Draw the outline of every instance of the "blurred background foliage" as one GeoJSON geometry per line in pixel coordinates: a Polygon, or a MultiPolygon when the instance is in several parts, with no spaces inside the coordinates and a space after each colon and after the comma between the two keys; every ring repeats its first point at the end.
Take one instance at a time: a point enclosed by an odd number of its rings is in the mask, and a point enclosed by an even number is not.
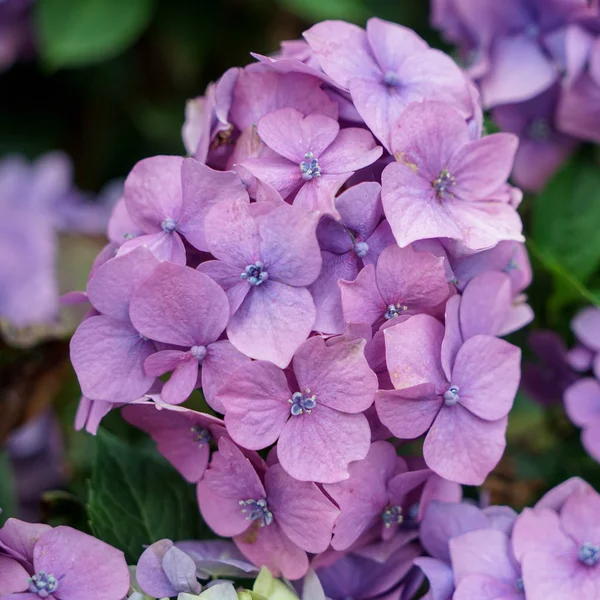
{"type": "MultiPolygon", "coordinates": [[[[96,193],[110,180],[124,178],[136,161],[155,154],[184,154],[180,133],[186,99],[203,94],[206,85],[232,66],[251,63],[250,51],[266,54],[276,51],[281,40],[297,38],[318,19],[342,19],[362,24],[373,15],[412,27],[433,46],[449,50],[429,25],[427,0],[121,0],[40,0],[32,3],[32,27],[36,50],[30,60],[21,61],[0,75],[0,154],[21,153],[32,158],[50,150],[63,149],[73,160],[77,186],[96,193]]],[[[534,269],[534,283],[527,292],[537,316],[533,324],[510,339],[523,348],[526,361],[533,359],[525,341],[532,328],[553,328],[569,339],[569,322],[577,308],[600,300],[600,173],[597,150],[587,146],[560,171],[541,195],[526,197],[521,208],[534,269]]],[[[67,342],[48,342],[31,350],[0,347],[0,445],[12,428],[23,423],[52,403],[56,407],[67,451],[68,487],[44,496],[42,517],[50,522],[89,525],[83,505],[89,499],[92,524],[110,540],[114,515],[93,498],[102,497],[109,449],[99,459],[96,450],[130,443],[129,459],[122,468],[137,472],[136,453],[147,453],[146,440],[111,412],[103,424],[114,437],[97,438],[72,431],[79,390],[68,362],[67,342]],[[99,486],[89,497],[88,477],[99,486]],[[13,396],[21,399],[25,406],[11,405],[13,396]]],[[[582,451],[578,431],[568,422],[561,405],[545,407],[520,394],[510,420],[507,455],[485,485],[493,501],[519,507],[533,502],[542,492],[570,476],[581,475],[600,488],[600,467],[582,451]]],[[[83,286],[93,254],[101,247],[102,240],[66,246],[64,271],[74,275],[73,286],[83,286]],[[74,266],[73,255],[87,257],[74,266]]],[[[0,521],[14,511],[16,490],[9,460],[0,452],[0,521]]],[[[125,486],[118,490],[126,504],[132,491],[125,486]]],[[[166,529],[159,534],[177,537],[166,529]]]]}

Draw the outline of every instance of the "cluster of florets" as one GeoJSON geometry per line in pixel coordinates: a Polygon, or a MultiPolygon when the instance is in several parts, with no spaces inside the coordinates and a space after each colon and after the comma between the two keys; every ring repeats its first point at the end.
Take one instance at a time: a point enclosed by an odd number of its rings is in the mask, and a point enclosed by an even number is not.
{"type": "Polygon", "coordinates": [[[466,502],[452,504],[432,502],[421,524],[420,540],[428,556],[415,560],[428,577],[431,587],[429,598],[437,600],[490,600],[498,598],[509,600],[566,600],[578,598],[592,598],[600,593],[600,495],[588,484],[579,478],[573,478],[551,490],[532,508],[527,508],[518,514],[507,506],[489,506],[483,509],[466,502]]]}
{"type": "Polygon", "coordinates": [[[521,142],[517,154],[513,177],[517,184],[526,189],[537,191],[542,188],[548,179],[582,141],[600,142],[600,121],[598,113],[598,99],[600,95],[600,15],[598,3],[583,0],[432,0],[432,24],[441,30],[445,38],[458,46],[459,55],[469,75],[479,86],[484,107],[492,110],[493,119],[503,130],[519,135],[521,142]]]}
{"type": "Polygon", "coordinates": [[[22,327],[56,322],[59,314],[59,292],[57,271],[58,253],[58,235],[64,233],[103,234],[111,210],[109,193],[97,202],[91,202],[87,196],[75,188],[72,179],[71,163],[65,155],[57,152],[44,155],[31,165],[19,156],[10,156],[0,161],[0,254],[0,320],[15,327],[22,327]]]}
{"type": "MultiPolygon", "coordinates": [[[[531,280],[518,213],[520,192],[507,184],[518,142],[512,134],[483,135],[477,92],[454,62],[402,26],[371,18],[365,30],[343,22],[323,22],[305,32],[305,40],[285,43],[279,55],[227,73],[188,106],[183,135],[191,157],[157,156],[140,161],[131,171],[108,228],[111,242],[93,266],[86,293],[93,308],[72,339],[70,354],[84,394],[76,424],[93,432],[110,408],[124,404],[124,418],[152,435],[159,449],[188,480],[198,484],[198,501],[204,519],[218,535],[232,537],[246,558],[290,579],[302,578],[311,564],[319,570],[346,568],[389,574],[378,594],[402,584],[411,589],[410,563],[421,552],[415,544],[420,520],[431,500],[456,500],[462,484],[481,484],[503,455],[507,420],[520,378],[520,349],[499,338],[528,322],[533,317],[522,293],[531,280]],[[400,459],[388,439],[411,440],[425,436],[422,458],[400,459]],[[198,387],[214,414],[179,407],[198,387]]],[[[326,592],[330,598],[364,597],[356,592],[326,592]]]]}

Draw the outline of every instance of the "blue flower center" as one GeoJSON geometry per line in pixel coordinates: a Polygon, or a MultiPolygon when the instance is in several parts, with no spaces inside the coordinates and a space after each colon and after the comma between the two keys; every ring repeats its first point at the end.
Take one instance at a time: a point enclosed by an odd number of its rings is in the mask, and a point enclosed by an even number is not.
{"type": "Polygon", "coordinates": [[[409,309],[406,305],[398,303],[399,304],[392,304],[388,305],[387,309],[384,315],[385,319],[388,320],[392,319],[398,316],[409,309]]]}
{"type": "Polygon", "coordinates": [[[524,584],[523,579],[524,578],[520,577],[516,580],[515,585],[516,589],[520,592],[524,592],[524,584]]]}
{"type": "Polygon", "coordinates": [[[444,198],[447,194],[451,196],[448,190],[456,184],[456,180],[450,173],[447,169],[443,169],[440,174],[439,177],[432,182],[432,186],[436,191],[438,198],[444,198]]]}
{"type": "Polygon", "coordinates": [[[399,78],[396,72],[390,70],[384,74],[383,83],[388,87],[394,88],[399,86],[400,82],[399,78]]]}
{"type": "Polygon", "coordinates": [[[195,359],[199,362],[201,362],[205,357],[207,353],[207,350],[205,346],[193,346],[190,350],[190,352],[195,359]]]}
{"type": "Polygon", "coordinates": [[[319,159],[315,158],[312,152],[307,152],[304,156],[305,160],[301,161],[299,166],[303,181],[308,181],[321,176],[321,172],[318,160],[319,159]]]}
{"type": "Polygon", "coordinates": [[[240,278],[248,281],[248,283],[252,285],[257,286],[261,284],[268,279],[268,272],[264,268],[264,264],[260,261],[256,261],[255,263],[250,265],[246,266],[245,271],[241,273],[240,278]]]}
{"type": "Polygon", "coordinates": [[[459,396],[459,390],[458,386],[451,386],[443,395],[444,402],[446,406],[452,406],[456,405],[459,401],[460,397],[459,396]]]}
{"type": "Polygon", "coordinates": [[[51,574],[47,574],[45,571],[41,571],[37,574],[28,579],[29,585],[29,592],[37,594],[40,598],[46,598],[51,594],[57,590],[59,586],[59,581],[51,574]]]}
{"type": "Polygon", "coordinates": [[[310,389],[306,387],[305,393],[299,392],[295,392],[288,401],[291,405],[290,411],[293,417],[305,413],[310,414],[316,405],[316,395],[310,395],[311,393],[310,389]]]}
{"type": "Polygon", "coordinates": [[[210,432],[207,428],[203,428],[198,425],[191,427],[191,431],[193,440],[201,448],[208,444],[212,440],[212,436],[210,432]]]}
{"type": "Polygon", "coordinates": [[[273,514],[268,508],[266,499],[260,499],[258,500],[250,499],[248,500],[240,500],[239,504],[242,508],[242,513],[247,513],[247,519],[253,521],[258,521],[261,527],[270,525],[273,521],[273,514]]]}
{"type": "Polygon", "coordinates": [[[381,517],[385,527],[388,528],[394,525],[398,525],[402,523],[404,519],[402,507],[397,505],[386,508],[381,514],[381,517]]]}
{"type": "Polygon", "coordinates": [[[174,232],[177,228],[177,224],[175,220],[170,217],[168,217],[162,221],[161,226],[162,230],[166,233],[170,233],[174,232]]]}
{"type": "Polygon", "coordinates": [[[590,542],[585,542],[579,550],[578,554],[578,558],[580,562],[588,566],[592,567],[596,565],[600,559],[600,546],[595,545],[590,542]]]}
{"type": "Polygon", "coordinates": [[[357,242],[354,246],[354,251],[359,258],[363,258],[367,254],[369,250],[369,245],[365,242],[357,242]]]}

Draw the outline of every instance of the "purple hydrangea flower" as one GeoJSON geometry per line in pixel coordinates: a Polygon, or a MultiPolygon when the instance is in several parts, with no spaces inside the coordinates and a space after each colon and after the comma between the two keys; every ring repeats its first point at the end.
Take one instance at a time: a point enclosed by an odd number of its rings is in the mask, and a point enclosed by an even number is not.
{"type": "Polygon", "coordinates": [[[394,126],[391,145],[397,161],[385,167],[382,177],[382,199],[384,211],[398,244],[403,247],[417,240],[440,237],[455,239],[474,251],[489,248],[504,240],[522,241],[521,222],[507,195],[505,184],[511,170],[517,145],[517,138],[511,134],[495,134],[471,141],[468,126],[463,117],[454,107],[437,102],[425,101],[408,107],[394,126]]]}
{"type": "Polygon", "coordinates": [[[451,288],[448,283],[444,266],[444,259],[427,252],[416,251],[410,246],[402,248],[394,244],[385,248],[379,257],[376,266],[369,264],[360,272],[354,281],[340,281],[344,319],[353,323],[367,323],[377,328],[383,324],[399,316],[427,312],[433,312],[449,298],[451,288]]]}
{"type": "Polygon", "coordinates": [[[139,558],[136,570],[136,577],[139,587],[145,594],[157,598],[176,596],[180,593],[199,594],[201,586],[196,577],[196,565],[192,558],[173,544],[172,540],[164,539],[154,543],[145,550],[139,558]]]}
{"type": "Polygon", "coordinates": [[[272,364],[262,361],[253,362],[236,370],[218,394],[218,398],[225,407],[225,421],[229,434],[240,445],[253,450],[265,448],[278,441],[277,454],[282,467],[293,477],[301,481],[334,482],[349,478],[348,464],[366,457],[370,443],[370,432],[367,419],[361,413],[372,404],[377,387],[377,378],[368,365],[364,355],[364,340],[325,342],[321,337],[314,337],[301,344],[294,356],[290,371],[286,373],[272,364]],[[319,461],[309,460],[307,453],[311,456],[319,456],[319,461]]]}
{"type": "Polygon", "coordinates": [[[546,508],[525,509],[516,521],[513,532],[513,547],[516,558],[521,562],[525,592],[528,600],[566,600],[572,598],[594,597],[600,594],[600,577],[598,573],[600,558],[600,497],[595,491],[579,489],[570,495],[558,513],[546,508]]]}
{"type": "Polygon", "coordinates": [[[409,493],[422,484],[431,473],[428,469],[409,471],[405,461],[396,455],[396,450],[389,442],[379,441],[372,444],[365,459],[351,463],[349,470],[350,477],[345,481],[324,485],[325,490],[340,508],[340,514],[335,525],[332,547],[337,550],[345,550],[351,547],[361,535],[373,528],[377,528],[384,539],[389,539],[398,533],[399,526],[410,516],[409,493]]]}
{"type": "Polygon", "coordinates": [[[600,383],[596,378],[587,377],[579,380],[572,384],[564,393],[564,401],[567,414],[573,423],[582,428],[581,441],[586,450],[596,461],[600,462],[600,383]]]}
{"type": "Polygon", "coordinates": [[[324,557],[318,557],[313,565],[326,597],[331,600],[345,600],[349,598],[357,600],[393,600],[403,597],[403,592],[408,581],[407,577],[412,568],[413,562],[421,553],[419,547],[414,544],[399,546],[384,560],[380,561],[373,558],[369,552],[370,548],[365,548],[359,553],[340,554],[325,561],[324,557]]]}
{"type": "Polygon", "coordinates": [[[0,597],[10,599],[36,600],[50,597],[57,600],[79,600],[83,597],[93,600],[123,600],[129,587],[129,572],[123,553],[103,542],[81,532],[64,526],[53,528],[43,525],[34,525],[10,518],[0,531],[0,597]]]}
{"type": "Polygon", "coordinates": [[[141,247],[127,254],[113,258],[100,267],[92,277],[88,285],[88,296],[92,305],[100,314],[87,318],[79,327],[70,342],[71,360],[77,374],[84,396],[90,399],[111,402],[127,402],[137,399],[148,391],[156,378],[145,371],[144,362],[155,350],[154,343],[139,333],[132,325],[129,316],[129,306],[134,289],[156,268],[159,262],[149,249],[141,247]]]}
{"type": "Polygon", "coordinates": [[[282,575],[290,579],[296,579],[305,575],[309,567],[306,552],[317,553],[323,552],[329,545],[334,522],[339,513],[338,509],[325,497],[315,484],[294,479],[277,463],[271,466],[261,465],[257,471],[250,460],[230,441],[223,437],[219,442],[219,452],[214,455],[209,469],[198,486],[198,500],[203,517],[212,529],[220,536],[234,536],[235,543],[245,556],[258,565],[266,565],[275,576],[282,575]]]}
{"type": "Polygon", "coordinates": [[[258,121],[257,132],[261,139],[273,151],[272,155],[248,159],[241,164],[257,178],[277,190],[283,198],[293,198],[294,205],[310,210],[316,210],[339,217],[334,201],[335,195],[344,182],[357,170],[372,164],[381,156],[382,148],[377,146],[373,137],[369,131],[357,128],[341,129],[336,119],[323,114],[313,113],[306,116],[295,108],[283,108],[267,114],[258,121]]]}
{"type": "Polygon", "coordinates": [[[146,359],[144,365],[146,374],[157,377],[169,371],[174,371],[161,390],[161,396],[164,401],[173,404],[179,404],[187,399],[197,384],[199,369],[201,365],[203,392],[209,404],[213,405],[215,393],[232,370],[250,361],[226,340],[219,340],[229,320],[229,304],[225,292],[209,277],[189,267],[163,262],[136,288],[130,303],[130,317],[133,325],[140,334],[155,341],[182,348],[161,350],[146,359]]]}
{"type": "Polygon", "coordinates": [[[588,307],[579,312],[571,322],[571,328],[579,343],[567,353],[567,357],[570,367],[579,372],[585,372],[592,368],[596,378],[600,379],[600,309],[596,307],[588,307]]]}
{"type": "Polygon", "coordinates": [[[34,37],[32,29],[32,17],[31,10],[32,0],[4,0],[0,5],[0,73],[9,68],[19,59],[32,55],[34,50],[34,37]]]}
{"type": "Polygon", "coordinates": [[[207,414],[194,411],[189,409],[160,402],[158,398],[154,398],[155,402],[133,403],[122,409],[122,415],[129,423],[150,434],[157,445],[158,451],[191,483],[199,482],[208,466],[210,455],[210,443],[217,440],[226,433],[224,423],[219,419],[207,414]]]}
{"type": "Polygon", "coordinates": [[[504,600],[525,600],[525,590],[520,568],[512,550],[509,536],[502,531],[491,529],[480,529],[466,533],[450,540],[450,550],[456,590],[453,596],[453,600],[496,600],[500,597],[504,600]]]}
{"type": "Polygon", "coordinates": [[[392,151],[391,128],[409,104],[427,99],[449,102],[458,107],[466,117],[471,116],[471,99],[465,76],[453,61],[440,51],[431,49],[413,30],[372,17],[367,23],[366,31],[354,25],[340,21],[326,21],[312,27],[303,34],[324,72],[341,88],[348,91],[357,110],[369,128],[387,149],[392,151]]]}
{"type": "Polygon", "coordinates": [[[429,430],[423,449],[425,460],[429,468],[445,478],[465,484],[480,484],[501,458],[505,447],[506,416],[516,395],[519,379],[520,350],[504,341],[487,335],[476,335],[461,345],[458,351],[452,335],[444,337],[444,327],[434,318],[428,315],[415,315],[405,321],[385,330],[387,365],[395,390],[377,392],[376,407],[381,421],[398,437],[404,439],[416,438],[429,430]]]}
{"type": "Polygon", "coordinates": [[[381,186],[375,182],[363,182],[349,188],[335,199],[335,206],[341,217],[341,221],[337,221],[328,216],[322,218],[317,229],[317,234],[322,252],[323,265],[318,279],[309,287],[316,305],[317,313],[314,329],[322,333],[339,334],[344,332],[345,326],[340,290],[338,280],[355,280],[363,265],[374,264],[382,250],[395,242],[389,226],[383,218],[380,194],[381,186]]]}
{"type": "Polygon", "coordinates": [[[235,173],[215,171],[192,158],[186,159],[175,156],[155,156],[138,162],[125,181],[125,204],[131,220],[145,234],[123,242],[119,252],[124,253],[140,246],[148,247],[160,259],[185,264],[186,258],[182,236],[197,249],[203,251],[207,250],[204,227],[204,220],[211,207],[225,200],[248,201],[247,192],[235,173]]]}
{"type": "Polygon", "coordinates": [[[541,95],[521,103],[509,104],[496,107],[492,114],[495,121],[502,130],[519,136],[520,142],[515,158],[515,163],[512,176],[516,184],[527,190],[539,192],[550,178],[575,150],[578,143],[576,139],[559,131],[554,118],[561,88],[557,84],[541,95]]]}
{"type": "Polygon", "coordinates": [[[209,275],[226,290],[229,299],[231,315],[227,328],[228,338],[239,351],[253,358],[271,361],[282,367],[287,366],[297,348],[308,336],[313,326],[316,312],[310,292],[306,289],[318,276],[321,266],[321,259],[316,235],[317,215],[306,213],[298,208],[283,204],[256,203],[251,205],[239,200],[217,204],[206,217],[206,240],[210,251],[217,260],[202,263],[197,269],[209,275]]]}

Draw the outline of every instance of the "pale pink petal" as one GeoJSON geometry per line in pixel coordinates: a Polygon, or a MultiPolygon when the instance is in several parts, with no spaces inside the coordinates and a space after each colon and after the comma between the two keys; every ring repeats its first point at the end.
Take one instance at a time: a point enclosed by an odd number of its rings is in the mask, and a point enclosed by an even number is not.
{"type": "Polygon", "coordinates": [[[583,429],[581,437],[582,443],[587,452],[598,462],[600,462],[600,419],[597,419],[588,425],[583,429]]]}
{"type": "Polygon", "coordinates": [[[454,591],[453,573],[451,567],[443,561],[428,557],[420,557],[415,560],[414,564],[423,570],[429,582],[430,587],[429,596],[425,596],[425,600],[450,600],[454,591]]]}
{"type": "Polygon", "coordinates": [[[141,247],[148,249],[159,261],[169,261],[178,264],[185,265],[186,261],[186,256],[185,247],[182,239],[177,232],[168,232],[160,231],[160,232],[143,235],[125,241],[118,249],[117,256],[121,256],[133,251],[141,247]]]}
{"type": "Polygon", "coordinates": [[[265,484],[269,505],[278,524],[291,541],[307,552],[316,553],[324,552],[328,548],[331,538],[334,523],[339,515],[339,511],[314,483],[298,481],[289,476],[280,464],[270,466],[265,475],[265,484]],[[306,518],[309,513],[312,518],[306,518]]]}
{"type": "Polygon", "coordinates": [[[321,267],[321,260],[320,251],[316,235],[316,230],[319,217],[316,213],[308,214],[304,211],[296,207],[282,204],[266,214],[255,217],[260,237],[260,253],[270,278],[289,285],[300,286],[310,285],[318,277],[321,267]]]}
{"type": "Polygon", "coordinates": [[[232,265],[240,266],[242,271],[247,265],[255,263],[260,258],[259,251],[260,238],[257,225],[250,212],[249,204],[242,200],[232,200],[234,201],[217,203],[208,213],[205,220],[205,238],[210,252],[218,259],[232,265]]]}
{"type": "Polygon", "coordinates": [[[176,369],[180,364],[182,362],[189,358],[189,354],[186,352],[178,350],[163,350],[154,353],[147,358],[144,363],[144,369],[147,374],[155,377],[159,377],[170,371],[176,369]]]}
{"type": "Polygon", "coordinates": [[[71,340],[70,351],[71,360],[76,372],[84,395],[91,399],[114,402],[135,400],[146,393],[154,381],[155,377],[146,375],[143,366],[145,361],[154,351],[154,343],[141,338],[139,334],[130,324],[102,316],[94,316],[81,323],[71,340]]]}
{"type": "Polygon", "coordinates": [[[323,70],[340,86],[347,89],[352,79],[357,77],[368,78],[380,76],[381,72],[371,52],[365,31],[355,25],[341,21],[326,21],[319,23],[303,33],[303,36],[309,44],[323,70]]]}
{"type": "Polygon", "coordinates": [[[348,281],[342,280],[338,283],[341,294],[341,299],[344,321],[352,323],[365,323],[372,325],[382,318],[385,314],[387,306],[378,290],[374,265],[368,265],[358,273],[355,281],[348,281]]]}
{"type": "Polygon", "coordinates": [[[58,526],[44,534],[37,542],[34,552],[34,567],[36,572],[44,571],[53,574],[60,582],[60,600],[76,600],[82,597],[91,600],[105,600],[105,598],[122,598],[126,596],[130,583],[130,575],[123,553],[103,542],[79,531],[65,526],[58,526]]]}
{"type": "Polygon", "coordinates": [[[466,485],[480,485],[502,457],[506,444],[505,436],[507,424],[506,418],[495,421],[483,421],[458,404],[450,407],[443,406],[425,440],[423,451],[427,466],[444,478],[466,485]]]}
{"type": "Polygon", "coordinates": [[[278,444],[278,454],[281,465],[292,477],[301,481],[314,481],[324,483],[332,483],[349,478],[348,466],[350,462],[366,458],[370,445],[370,431],[367,419],[361,414],[345,414],[318,404],[311,414],[304,413],[291,418],[286,424],[280,436],[278,444]],[[311,460],[313,456],[319,456],[319,461],[311,460]]]}
{"type": "Polygon", "coordinates": [[[229,302],[230,314],[234,314],[236,312],[250,290],[249,284],[240,277],[245,267],[231,265],[221,261],[209,260],[198,265],[197,270],[209,276],[225,290],[229,302]]]}
{"type": "Polygon", "coordinates": [[[387,442],[379,441],[372,444],[367,455],[364,460],[353,462],[349,467],[350,479],[337,483],[324,485],[325,490],[333,499],[340,508],[340,514],[335,524],[334,535],[332,542],[332,547],[337,550],[344,550],[348,548],[380,518],[380,514],[385,508],[388,501],[387,484],[394,474],[397,458],[395,448],[387,442]]]}
{"type": "Polygon", "coordinates": [[[176,368],[169,379],[164,385],[161,391],[161,396],[164,401],[170,404],[180,404],[189,398],[194,389],[196,388],[199,374],[198,367],[198,361],[190,355],[188,359],[181,362],[176,368]]]}
{"type": "Polygon", "coordinates": [[[182,199],[181,194],[181,170],[183,158],[176,156],[154,156],[140,161],[136,164],[126,179],[124,194],[127,210],[132,219],[145,233],[160,232],[162,220],[170,218],[177,222],[180,216],[182,199]]]}
{"type": "Polygon", "coordinates": [[[520,349],[503,340],[489,336],[477,335],[466,341],[458,352],[452,373],[451,384],[458,387],[459,403],[465,408],[481,418],[490,421],[494,421],[507,415],[511,408],[520,382],[520,365],[521,353],[520,349]]]}
{"type": "Polygon", "coordinates": [[[466,577],[460,581],[452,598],[454,600],[522,600],[525,598],[524,593],[517,588],[517,577],[512,581],[507,581],[499,579],[491,575],[473,574],[466,577]]]}
{"type": "Polygon", "coordinates": [[[205,219],[208,212],[214,205],[220,202],[233,200],[248,201],[248,194],[238,175],[232,171],[216,171],[199,162],[192,158],[184,159],[181,171],[183,200],[178,230],[196,249],[203,251],[208,251],[205,235],[205,219]]]}
{"type": "Polygon", "coordinates": [[[316,336],[309,339],[300,346],[294,355],[292,366],[301,392],[307,389],[316,396],[317,406],[323,405],[342,412],[353,413],[363,412],[373,403],[378,384],[376,375],[370,368],[364,355],[365,339],[360,339],[327,345],[323,338],[316,336]]]}
{"type": "Polygon", "coordinates": [[[316,113],[305,116],[299,111],[293,108],[282,108],[266,115],[258,121],[257,131],[264,143],[277,153],[290,161],[299,165],[305,159],[305,155],[310,152],[318,159],[325,149],[335,140],[339,130],[339,125],[336,120],[325,115],[316,113]]]}
{"type": "Polygon", "coordinates": [[[401,439],[413,439],[418,437],[428,430],[439,411],[443,401],[435,392],[431,384],[423,384],[415,387],[398,390],[378,390],[376,397],[376,405],[377,413],[381,421],[393,434],[401,439]]]}
{"type": "Polygon", "coordinates": [[[0,596],[3,598],[13,593],[26,592],[29,588],[29,579],[30,575],[15,559],[0,555],[0,596]]]}
{"type": "Polygon", "coordinates": [[[592,350],[600,351],[600,309],[596,307],[589,307],[578,313],[571,323],[571,328],[577,337],[579,341],[592,350]]]}
{"type": "Polygon", "coordinates": [[[159,264],[159,260],[147,249],[140,247],[127,254],[113,258],[98,268],[88,283],[87,292],[90,303],[101,313],[118,320],[129,321],[129,306],[131,297],[136,288],[144,279],[148,277],[159,264]]]}
{"type": "Polygon", "coordinates": [[[242,366],[236,370],[216,395],[217,402],[224,407],[225,421],[229,433],[241,446],[253,449],[266,448],[276,441],[290,415],[290,400],[292,393],[289,389],[285,374],[274,365],[265,361],[256,361],[242,366]]]}
{"type": "Polygon", "coordinates": [[[219,413],[224,414],[225,410],[221,402],[217,399],[216,394],[228,380],[237,368],[246,364],[250,363],[251,359],[240,352],[227,340],[222,340],[211,344],[207,348],[207,353],[202,363],[201,376],[202,374],[202,392],[208,404],[219,413]]]}
{"type": "Polygon", "coordinates": [[[301,578],[307,573],[309,562],[306,553],[290,540],[276,521],[269,525],[264,527],[257,527],[257,522],[244,534],[234,537],[234,541],[241,552],[254,564],[267,567],[275,577],[283,576],[292,580],[301,578]]]}
{"type": "Polygon", "coordinates": [[[239,503],[240,499],[251,499],[249,498],[225,498],[212,492],[204,479],[198,483],[197,490],[197,497],[200,510],[202,517],[213,531],[218,535],[228,537],[241,534],[249,528],[252,523],[248,518],[246,514],[241,512],[241,508],[239,503]]]}
{"type": "Polygon", "coordinates": [[[381,155],[383,150],[376,142],[370,132],[359,128],[350,128],[341,130],[335,139],[319,157],[319,165],[324,173],[332,174],[353,172],[369,165],[376,161],[381,155]]]}
{"type": "Polygon", "coordinates": [[[304,183],[294,198],[293,202],[294,206],[301,208],[307,211],[318,211],[324,215],[329,215],[337,219],[339,218],[339,214],[335,206],[335,197],[338,191],[345,182],[352,174],[352,171],[341,175],[335,174],[324,174],[304,183]]]}
{"type": "Polygon", "coordinates": [[[589,490],[579,490],[571,495],[567,500],[561,511],[561,524],[563,531],[573,539],[580,545],[589,542],[596,545],[600,543],[600,496],[597,492],[589,490]]]}
{"type": "Polygon", "coordinates": [[[303,288],[292,287],[276,281],[268,281],[251,290],[238,310],[232,317],[227,328],[228,337],[234,346],[246,355],[259,360],[268,360],[283,368],[287,366],[299,345],[308,337],[316,317],[316,310],[310,292],[303,288]]]}
{"type": "Polygon", "coordinates": [[[421,314],[412,316],[403,322],[385,329],[384,333],[386,348],[386,357],[388,370],[393,384],[396,389],[410,388],[422,384],[431,384],[440,389],[446,385],[440,361],[440,352],[444,331],[443,325],[433,317],[421,314]]]}
{"type": "Polygon", "coordinates": [[[600,382],[594,378],[583,378],[571,385],[566,391],[564,395],[564,400],[566,412],[573,423],[581,427],[592,423],[600,418],[600,382]]]}
{"type": "Polygon", "coordinates": [[[299,165],[281,157],[273,158],[250,158],[245,160],[241,165],[245,168],[255,177],[277,191],[284,199],[288,197],[302,186],[303,182],[299,165]]]}
{"type": "Polygon", "coordinates": [[[154,269],[153,273],[135,290],[129,311],[132,323],[140,333],[151,339],[165,343],[188,347],[197,346],[205,346],[217,339],[224,330],[229,319],[229,306],[225,291],[209,277],[191,268],[164,262],[154,269]]]}
{"type": "Polygon", "coordinates": [[[445,331],[441,349],[441,361],[446,378],[450,379],[456,356],[463,343],[463,338],[460,324],[459,315],[461,303],[461,295],[455,295],[448,300],[446,304],[445,315],[445,331]]]}

